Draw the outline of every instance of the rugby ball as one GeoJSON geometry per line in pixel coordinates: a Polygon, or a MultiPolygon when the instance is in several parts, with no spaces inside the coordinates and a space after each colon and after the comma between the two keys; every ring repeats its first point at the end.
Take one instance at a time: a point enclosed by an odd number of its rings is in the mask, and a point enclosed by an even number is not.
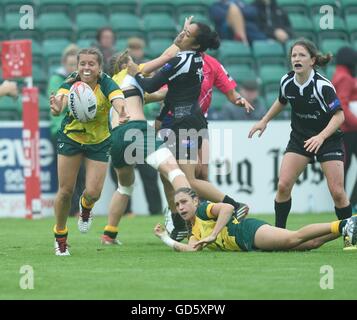
{"type": "Polygon", "coordinates": [[[89,85],[81,81],[76,81],[72,86],[69,91],[68,106],[71,113],[75,119],[81,122],[87,122],[91,120],[95,117],[97,110],[97,102],[96,97],[94,92],[89,85]]]}

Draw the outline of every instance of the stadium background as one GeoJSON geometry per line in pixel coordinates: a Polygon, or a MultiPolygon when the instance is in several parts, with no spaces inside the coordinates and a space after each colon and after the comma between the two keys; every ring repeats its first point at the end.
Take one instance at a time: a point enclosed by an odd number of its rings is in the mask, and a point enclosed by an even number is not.
{"type": "MultiPolygon", "coordinates": [[[[95,35],[98,29],[104,26],[111,26],[116,34],[116,48],[119,52],[124,49],[130,36],[141,36],[146,42],[146,58],[156,57],[170,44],[180,28],[185,17],[192,14],[196,20],[205,22],[213,26],[208,14],[208,8],[215,0],[178,0],[174,1],[156,0],[143,0],[139,1],[121,0],[100,1],[96,0],[0,0],[0,41],[15,39],[32,39],[34,85],[40,88],[39,104],[41,121],[47,121],[49,117],[48,97],[46,95],[47,82],[50,76],[59,66],[63,49],[70,43],[76,43],[81,47],[89,47],[95,40],[95,35]],[[19,28],[20,10],[21,5],[30,5],[34,10],[34,30],[24,30],[19,28]]],[[[304,36],[314,41],[322,51],[336,53],[339,48],[345,45],[349,45],[357,49],[357,5],[355,0],[278,0],[279,5],[287,11],[294,33],[294,38],[304,36]],[[322,5],[331,5],[334,10],[334,29],[321,30],[320,21],[322,15],[319,11],[322,5]]],[[[276,97],[280,78],[288,70],[287,51],[293,39],[284,45],[274,40],[256,41],[250,46],[235,41],[223,40],[220,49],[209,53],[219,59],[239,85],[242,81],[252,78],[257,79],[260,85],[260,98],[267,109],[276,97]]],[[[1,138],[6,138],[8,125],[13,126],[22,119],[22,110],[21,99],[15,101],[9,97],[1,97],[0,102],[0,117],[2,124],[1,138]]],[[[311,211],[311,192],[315,195],[315,203],[322,196],[327,207],[333,207],[325,185],[313,192],[314,185],[312,181],[307,187],[306,183],[301,192],[306,194],[300,200],[305,204],[292,210],[303,212],[311,211]]],[[[45,179],[47,187],[42,186],[44,194],[49,193],[49,199],[53,198],[56,184],[53,177],[55,173],[53,167],[51,172],[43,177],[53,176],[45,179]]],[[[211,111],[220,110],[227,99],[220,92],[214,91],[211,111]]],[[[112,191],[107,185],[104,190],[109,190],[103,196],[96,211],[102,214],[112,191]]],[[[145,108],[148,119],[154,119],[160,105],[154,103],[145,108]]],[[[348,179],[347,191],[349,191],[356,175],[356,165],[355,158],[348,179]]],[[[331,79],[335,67],[334,62],[320,71],[331,79]]],[[[21,169],[21,151],[14,156],[16,171],[21,169]]],[[[136,199],[144,197],[139,183],[139,190],[133,195],[136,199]]],[[[7,165],[4,161],[0,167],[2,180],[7,165]]],[[[140,213],[146,212],[146,207],[137,207],[133,209],[140,213]]],[[[285,119],[289,116],[287,111],[276,118],[285,119]]],[[[279,143],[282,153],[285,141],[280,140],[279,143]]],[[[16,183],[21,185],[21,177],[15,176],[16,183]]],[[[272,212],[271,202],[266,208],[266,212],[272,212]]],[[[222,123],[212,123],[212,126],[225,127],[222,123]]],[[[273,199],[274,191],[271,187],[269,198],[273,199]]],[[[233,185],[232,189],[236,195],[239,188],[233,185]]],[[[259,144],[241,150],[259,148],[259,144]]],[[[314,207],[319,211],[325,211],[326,207],[314,207]]],[[[18,80],[19,87],[23,87],[23,81],[18,80]]],[[[245,135],[245,131],[241,130],[239,134],[245,135]]],[[[46,128],[46,122],[42,122],[42,126],[46,128]]],[[[286,126],[286,138],[289,132],[286,126]]],[[[14,144],[13,150],[17,150],[14,144]]]]}
{"type": "MultiPolygon", "coordinates": [[[[98,240],[106,223],[106,217],[95,217],[91,232],[87,235],[79,234],[74,217],[69,219],[71,257],[62,259],[53,255],[53,211],[50,218],[30,221],[23,219],[1,219],[0,245],[0,299],[64,299],[123,299],[130,306],[128,299],[179,299],[178,303],[183,304],[182,300],[195,299],[219,300],[254,299],[324,299],[329,300],[346,299],[356,299],[355,252],[342,252],[342,240],[334,241],[313,252],[233,253],[203,251],[196,254],[174,253],[153,236],[152,229],[159,219],[153,216],[123,219],[120,228],[120,238],[124,245],[119,247],[103,247],[98,240]],[[23,265],[34,269],[34,290],[26,290],[21,287],[23,265]],[[333,271],[333,281],[327,281],[326,267],[333,271]]],[[[42,185],[43,195],[47,196],[56,191],[56,184],[52,179],[55,172],[51,165],[54,156],[45,122],[48,118],[48,100],[45,94],[46,82],[49,75],[58,65],[63,48],[70,42],[74,41],[84,48],[91,43],[97,28],[110,22],[118,35],[117,50],[123,49],[127,37],[134,34],[140,34],[146,38],[148,46],[146,50],[148,57],[157,55],[169,43],[176,32],[183,15],[193,14],[208,21],[207,8],[212,1],[182,0],[167,1],[153,0],[140,1],[122,0],[56,0],[30,1],[0,0],[0,41],[10,39],[33,39],[33,52],[34,84],[40,88],[41,143],[42,185]],[[24,4],[32,4],[36,17],[34,30],[19,30],[19,7],[24,4]],[[145,16],[163,13],[162,19],[146,24],[145,16]]],[[[357,49],[357,11],[356,0],[346,0],[338,2],[326,0],[318,1],[278,0],[288,11],[296,36],[303,35],[315,40],[322,50],[336,52],[340,45],[348,43],[357,49]],[[338,33],[321,31],[313,19],[321,5],[339,3],[336,7],[335,18],[342,23],[338,33]]],[[[220,59],[238,82],[252,76],[260,79],[262,88],[261,97],[267,107],[276,95],[276,89],[281,75],[287,70],[286,47],[271,41],[246,47],[239,43],[224,41],[220,50],[211,53],[220,59]]],[[[0,103],[0,189],[4,187],[3,172],[10,169],[14,174],[12,187],[23,191],[21,133],[21,99],[15,102],[7,97],[1,97],[0,103]]],[[[329,202],[330,211],[324,214],[290,214],[287,228],[295,230],[307,224],[334,220],[333,209],[329,202]]],[[[285,125],[284,134],[280,131],[274,139],[282,150],[288,134],[289,121],[281,120],[272,122],[266,134],[285,125]]],[[[225,98],[215,91],[212,108],[221,108],[225,98]]],[[[256,139],[252,154],[270,142],[256,139]]],[[[236,122],[236,128],[246,135],[249,123],[236,122]]],[[[262,308],[265,317],[271,309],[275,317],[278,309],[269,301],[269,308],[262,308]]],[[[325,192],[324,198],[318,198],[318,202],[330,201],[330,194],[318,186],[319,192],[325,192]]],[[[253,216],[274,224],[274,215],[253,216]]],[[[314,183],[307,185],[302,184],[302,192],[307,197],[314,183]]],[[[355,159],[350,178],[354,181],[357,175],[355,159]]],[[[0,215],[3,211],[4,197],[0,190],[0,215]]],[[[158,106],[154,105],[149,109],[148,116],[152,117],[158,106]]],[[[274,195],[270,187],[268,206],[272,204],[274,195]]],[[[22,193],[14,203],[21,206],[24,197],[22,193]]],[[[333,65],[324,71],[330,78],[333,69],[333,65]]],[[[242,185],[235,184],[232,189],[237,193],[242,185]]],[[[306,317],[306,308],[294,308],[295,313],[302,309],[306,317]]],[[[123,310],[115,304],[116,315],[123,310]]],[[[330,308],[315,308],[319,313],[330,308]]],[[[268,168],[266,162],[261,162],[261,168],[268,168]]],[[[23,309],[28,313],[31,302],[23,309]]],[[[229,126],[216,122],[211,125],[229,126]]],[[[231,312],[238,310],[230,304],[231,312]]],[[[248,150],[242,149],[241,154],[247,154],[248,150]]],[[[144,198],[142,193],[133,196],[144,198]]],[[[238,181],[235,175],[231,181],[238,181]]]]}

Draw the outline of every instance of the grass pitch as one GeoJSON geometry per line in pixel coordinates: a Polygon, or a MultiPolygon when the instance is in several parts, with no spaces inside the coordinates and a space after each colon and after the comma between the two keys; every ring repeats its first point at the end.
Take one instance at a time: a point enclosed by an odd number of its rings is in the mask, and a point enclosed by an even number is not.
{"type": "MultiPolygon", "coordinates": [[[[174,252],[153,235],[153,226],[164,217],[144,217],[124,218],[120,227],[120,239],[124,244],[120,246],[101,246],[99,239],[106,222],[106,217],[96,217],[88,234],[80,234],[76,225],[76,219],[70,217],[68,225],[71,257],[58,257],[54,255],[52,229],[54,222],[53,218],[32,221],[21,219],[0,219],[0,299],[123,299],[130,300],[153,299],[197,299],[214,300],[225,299],[233,300],[244,299],[357,299],[357,251],[343,252],[341,238],[325,245],[319,249],[309,252],[282,252],[270,253],[256,252],[244,253],[203,251],[195,253],[184,253],[174,252]],[[20,288],[21,273],[20,268],[24,265],[30,265],[34,271],[34,290],[24,290],[20,288]],[[326,270],[320,268],[327,265],[332,267],[333,275],[333,289],[321,289],[320,282],[325,283],[326,270]]],[[[311,223],[333,221],[334,214],[305,215],[291,214],[288,223],[289,229],[296,229],[306,224],[311,223]]],[[[273,224],[273,215],[255,216],[273,224]]]]}

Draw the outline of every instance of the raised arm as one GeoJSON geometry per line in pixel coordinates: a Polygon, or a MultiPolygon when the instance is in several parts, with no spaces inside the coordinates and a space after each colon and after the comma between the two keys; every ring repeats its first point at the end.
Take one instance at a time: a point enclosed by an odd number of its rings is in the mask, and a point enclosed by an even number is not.
{"type": "MultiPolygon", "coordinates": [[[[143,73],[148,74],[149,74],[163,66],[166,63],[172,58],[179,52],[179,48],[174,44],[173,44],[165,50],[160,56],[148,62],[145,62],[145,64],[142,70],[143,73]]],[[[184,23],[183,30],[189,26],[193,18],[193,16],[189,16],[191,17],[186,18],[184,23]]]]}
{"type": "Polygon", "coordinates": [[[172,58],[176,55],[179,50],[179,48],[174,44],[173,44],[168,48],[167,48],[161,56],[145,63],[143,68],[142,69],[142,73],[147,74],[149,74],[156,70],[160,68],[172,58]]]}

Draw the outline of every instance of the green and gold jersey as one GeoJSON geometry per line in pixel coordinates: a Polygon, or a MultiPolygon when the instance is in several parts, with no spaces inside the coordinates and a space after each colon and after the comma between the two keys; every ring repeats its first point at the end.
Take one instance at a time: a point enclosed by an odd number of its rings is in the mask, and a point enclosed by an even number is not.
{"type": "MultiPolygon", "coordinates": [[[[122,86],[124,80],[127,75],[128,75],[127,68],[126,68],[122,70],[114,75],[113,75],[112,79],[114,80],[117,85],[122,86]]],[[[138,66],[138,70],[141,72],[145,65],[144,63],[138,66]]],[[[145,91],[144,93],[144,99],[148,95],[145,91]]],[[[148,74],[144,74],[145,77],[150,75],[148,74]]],[[[134,78],[134,82],[136,83],[136,81],[134,78]]],[[[138,84],[137,85],[138,87],[138,84]]]]}
{"type": "MultiPolygon", "coordinates": [[[[211,214],[211,210],[214,204],[215,203],[202,202],[197,209],[195,221],[192,227],[192,236],[198,240],[200,240],[210,235],[215,226],[217,218],[216,218],[211,214]]],[[[235,251],[241,251],[241,250],[236,241],[236,236],[238,231],[237,228],[239,222],[233,215],[230,220],[218,235],[216,241],[213,243],[208,245],[207,247],[212,250],[235,251]]]]}
{"type": "MultiPolygon", "coordinates": [[[[97,101],[97,112],[94,119],[86,123],[80,122],[73,117],[69,111],[67,113],[62,122],[61,130],[71,139],[82,144],[97,144],[105,140],[110,136],[109,117],[109,111],[111,107],[111,102],[117,98],[123,98],[123,94],[118,85],[107,74],[102,73],[94,90],[97,101]]],[[[56,94],[63,94],[68,95],[70,89],[73,83],[68,83],[64,82],[56,94]]],[[[76,77],[76,73],[73,73],[66,79],[76,77]]]]}

